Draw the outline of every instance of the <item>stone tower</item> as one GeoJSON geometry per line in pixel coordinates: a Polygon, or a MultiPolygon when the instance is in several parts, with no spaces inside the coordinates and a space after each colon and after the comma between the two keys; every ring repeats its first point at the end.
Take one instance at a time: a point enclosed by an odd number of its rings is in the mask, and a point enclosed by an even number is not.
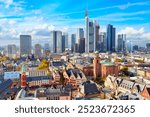
{"type": "Polygon", "coordinates": [[[93,62],[93,75],[95,80],[96,78],[101,76],[101,69],[100,60],[101,60],[99,56],[99,53],[97,52],[95,52],[95,56],[93,62]]]}

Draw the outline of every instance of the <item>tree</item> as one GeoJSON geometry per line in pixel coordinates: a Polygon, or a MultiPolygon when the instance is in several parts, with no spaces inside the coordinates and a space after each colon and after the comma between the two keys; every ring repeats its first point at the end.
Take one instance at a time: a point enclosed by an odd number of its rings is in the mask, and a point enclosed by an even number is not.
{"type": "Polygon", "coordinates": [[[116,62],[124,62],[120,59],[116,58],[115,61],[116,62]]]}
{"type": "Polygon", "coordinates": [[[41,63],[38,67],[39,70],[48,69],[49,67],[49,62],[45,59],[44,58],[41,62],[41,63]]]}

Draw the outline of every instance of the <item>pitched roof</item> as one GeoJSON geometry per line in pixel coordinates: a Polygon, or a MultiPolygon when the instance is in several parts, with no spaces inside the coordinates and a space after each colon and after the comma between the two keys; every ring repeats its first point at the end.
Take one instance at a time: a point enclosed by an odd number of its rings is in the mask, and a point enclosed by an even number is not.
{"type": "Polygon", "coordinates": [[[83,77],[82,74],[79,69],[70,69],[66,70],[66,71],[69,77],[71,76],[71,73],[73,73],[73,74],[77,79],[78,75],[82,78],[83,77]]]}
{"type": "Polygon", "coordinates": [[[99,93],[99,91],[95,83],[92,83],[88,81],[83,83],[84,88],[84,92],[86,95],[91,94],[95,94],[99,93]]]}
{"type": "Polygon", "coordinates": [[[12,84],[12,80],[9,79],[5,81],[0,84],[0,92],[1,92],[6,89],[12,84]]]}
{"type": "Polygon", "coordinates": [[[51,76],[30,76],[32,77],[27,77],[27,82],[35,81],[40,80],[53,80],[53,77],[51,76]]]}

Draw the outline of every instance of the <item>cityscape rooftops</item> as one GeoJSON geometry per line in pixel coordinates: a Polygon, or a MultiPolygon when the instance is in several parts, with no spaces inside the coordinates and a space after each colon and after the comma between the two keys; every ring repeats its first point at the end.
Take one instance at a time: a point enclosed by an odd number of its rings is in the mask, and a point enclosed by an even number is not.
{"type": "Polygon", "coordinates": [[[99,93],[99,91],[95,83],[91,83],[90,81],[87,81],[82,84],[82,85],[84,89],[84,94],[87,95],[91,94],[95,94],[99,93]]]}
{"type": "Polygon", "coordinates": [[[0,93],[6,89],[10,86],[12,85],[12,80],[9,79],[5,81],[0,84],[0,93]]]}

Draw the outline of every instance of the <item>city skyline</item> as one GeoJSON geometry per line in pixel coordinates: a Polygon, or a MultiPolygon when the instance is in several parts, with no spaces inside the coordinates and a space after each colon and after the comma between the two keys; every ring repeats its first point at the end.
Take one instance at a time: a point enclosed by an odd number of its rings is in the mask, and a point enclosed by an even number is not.
{"type": "MultiPolygon", "coordinates": [[[[32,36],[33,42],[34,44],[43,42],[50,42],[50,30],[60,30],[64,32],[68,32],[70,35],[77,32],[77,28],[85,28],[85,9],[88,8],[89,16],[90,20],[97,20],[100,26],[100,32],[106,31],[107,24],[111,24],[117,29],[116,33],[122,34],[126,34],[128,39],[132,39],[135,43],[145,47],[145,43],[150,42],[150,33],[148,28],[150,25],[149,21],[150,15],[150,9],[149,11],[150,2],[146,0],[143,1],[139,0],[130,1],[128,0],[122,0],[121,2],[117,0],[96,0],[91,2],[90,0],[84,1],[80,1],[80,6],[77,0],[75,4],[73,0],[65,0],[62,2],[59,0],[55,0],[55,2],[49,1],[47,0],[43,1],[37,0],[39,1],[23,0],[0,0],[0,11],[1,9],[0,18],[0,40],[2,41],[1,45],[11,44],[15,44],[19,45],[19,34],[27,34],[32,36]],[[140,44],[139,40],[143,40],[143,45],[140,44]],[[109,1],[109,5],[107,4],[109,1]]],[[[69,41],[71,41],[70,39],[69,37],[69,41]]]]}

